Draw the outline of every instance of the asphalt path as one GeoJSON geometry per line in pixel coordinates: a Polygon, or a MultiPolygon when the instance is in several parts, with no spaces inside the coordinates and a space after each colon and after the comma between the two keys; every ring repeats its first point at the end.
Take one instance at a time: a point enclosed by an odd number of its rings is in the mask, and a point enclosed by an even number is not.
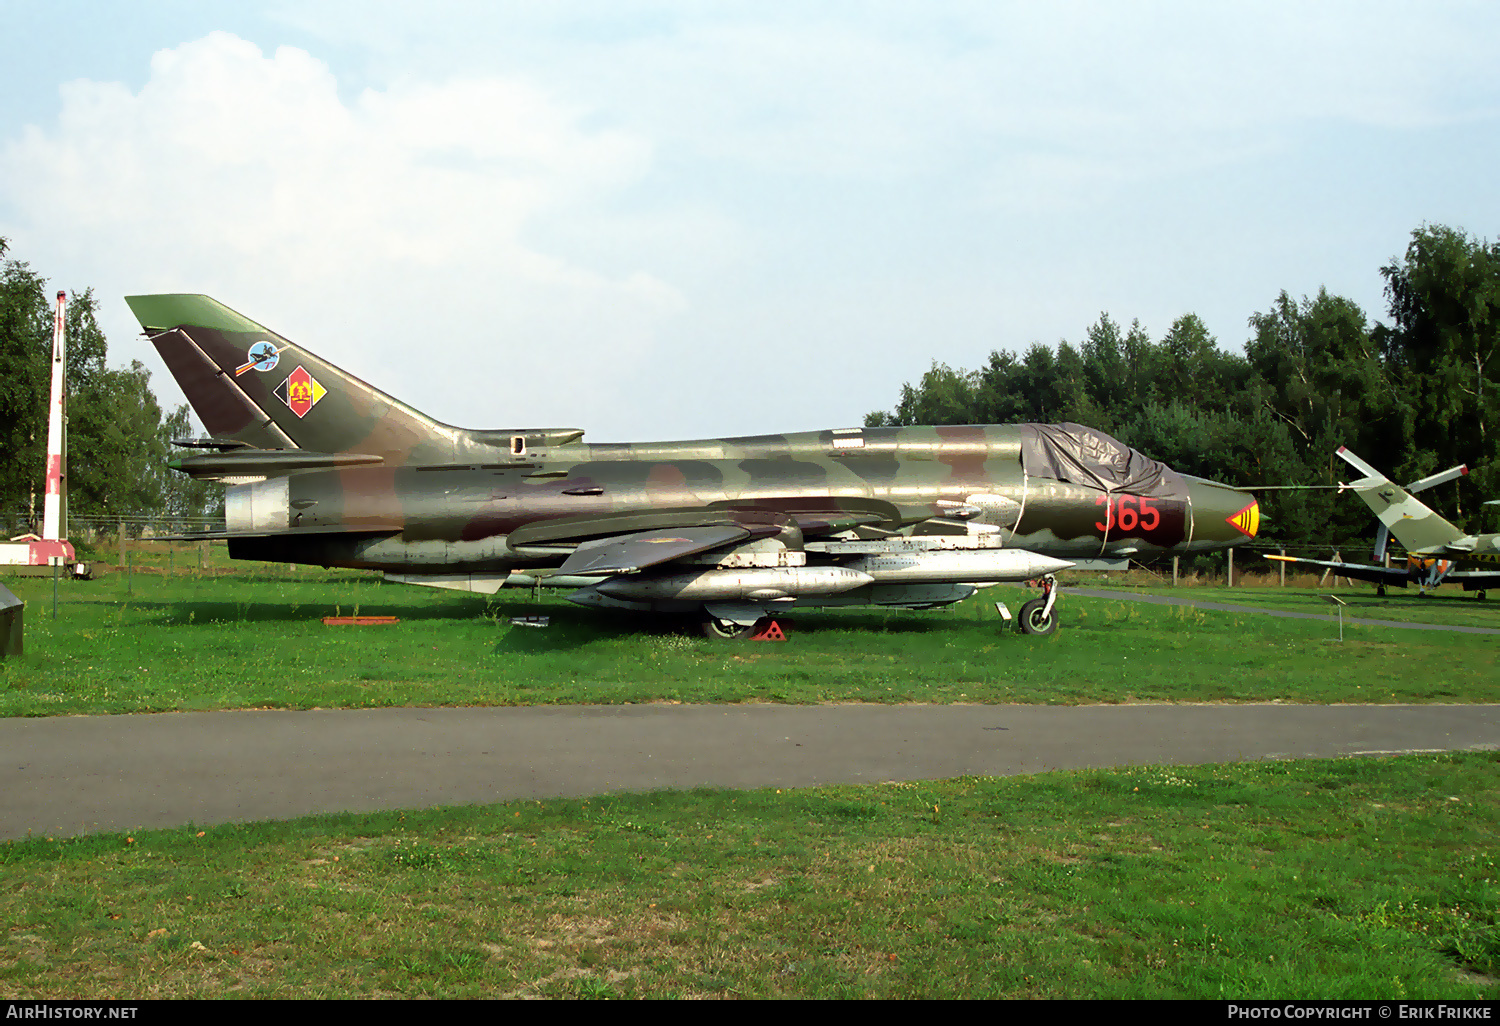
{"type": "Polygon", "coordinates": [[[704,786],[742,788],[1026,774],[1058,769],[1390,754],[1415,751],[1500,750],[1500,706],[1141,705],[1068,707],[971,705],[694,706],[654,705],[507,708],[407,708],[376,710],[243,711],[0,720],[0,838],[69,836],[92,832],[289,818],[317,812],[364,811],[704,786]]]}
{"type": "MultiPolygon", "coordinates": [[[[1276,617],[1306,619],[1338,622],[1339,616],[1267,609],[1259,607],[1146,594],[1105,589],[1065,588],[1060,594],[1143,602],[1151,604],[1178,605],[1201,609],[1256,614],[1276,617]]],[[[1353,617],[1345,615],[1342,622],[1346,624],[1402,629],[1446,631],[1481,634],[1500,635],[1500,629],[1442,624],[1433,624],[1353,617]]]]}

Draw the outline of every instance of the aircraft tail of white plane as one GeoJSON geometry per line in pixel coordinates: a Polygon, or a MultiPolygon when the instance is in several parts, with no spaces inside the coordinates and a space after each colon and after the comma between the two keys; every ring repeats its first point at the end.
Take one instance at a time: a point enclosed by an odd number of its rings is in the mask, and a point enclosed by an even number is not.
{"type": "Polygon", "coordinates": [[[1409,552],[1422,553],[1434,550],[1461,551],[1473,547],[1474,539],[1414,497],[1411,492],[1423,490],[1467,474],[1467,466],[1461,466],[1423,479],[1404,488],[1394,483],[1346,448],[1340,447],[1336,454],[1366,476],[1347,485],[1370,507],[1382,524],[1409,552]]]}

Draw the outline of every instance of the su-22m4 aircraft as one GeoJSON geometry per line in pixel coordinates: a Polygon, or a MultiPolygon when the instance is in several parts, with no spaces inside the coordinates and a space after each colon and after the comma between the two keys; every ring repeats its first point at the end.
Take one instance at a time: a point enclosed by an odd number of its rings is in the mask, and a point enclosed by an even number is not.
{"type": "Polygon", "coordinates": [[[1421,594],[1445,582],[1461,584],[1465,591],[1476,591],[1482,600],[1488,588],[1500,586],[1500,534],[1468,535],[1412,495],[1469,473],[1465,464],[1400,487],[1343,446],[1336,454],[1365,476],[1339,487],[1355,491],[1381,522],[1373,558],[1384,561],[1389,536],[1394,535],[1409,554],[1404,566],[1389,567],[1274,556],[1265,558],[1328,569],[1337,575],[1375,583],[1379,594],[1384,595],[1387,586],[1405,587],[1415,581],[1421,594]]]}
{"type": "Polygon", "coordinates": [[[1019,625],[1031,634],[1055,628],[1053,573],[1081,561],[1151,557],[1224,548],[1255,535],[1260,511],[1252,494],[1178,473],[1097,431],[1076,424],[839,429],[804,433],[653,443],[585,444],[580,429],[469,430],[438,423],[205,295],[127,296],[128,303],[211,436],[177,443],[203,451],[172,461],[178,471],[227,484],[225,531],[201,537],[226,537],[232,558],[380,570],[395,581],[491,593],[504,584],[571,586],[570,600],[589,606],[699,615],[709,636],[745,636],[767,618],[792,606],[932,607],[960,601],[984,584],[1045,578],[1045,597],[1023,605],[1019,625]]]}

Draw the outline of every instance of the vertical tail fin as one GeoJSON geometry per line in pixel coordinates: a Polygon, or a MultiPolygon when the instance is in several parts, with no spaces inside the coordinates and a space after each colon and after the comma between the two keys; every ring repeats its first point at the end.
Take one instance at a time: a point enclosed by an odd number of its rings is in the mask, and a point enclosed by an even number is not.
{"type": "Polygon", "coordinates": [[[360,453],[382,456],[390,465],[451,460],[462,432],[428,417],[205,295],[174,294],[125,297],[209,434],[263,448],[295,448],[328,453],[360,453]]]}
{"type": "MultiPolygon", "coordinates": [[[[1346,449],[1341,447],[1337,454],[1366,476],[1348,485],[1367,505],[1387,529],[1411,552],[1422,552],[1460,542],[1468,537],[1465,533],[1346,449]]],[[[1428,480],[1418,484],[1427,485],[1428,480]]]]}

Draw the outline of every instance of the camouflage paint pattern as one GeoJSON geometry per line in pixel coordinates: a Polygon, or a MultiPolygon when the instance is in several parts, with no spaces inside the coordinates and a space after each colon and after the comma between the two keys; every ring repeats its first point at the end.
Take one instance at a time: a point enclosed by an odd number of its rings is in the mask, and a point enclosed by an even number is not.
{"type": "MultiPolygon", "coordinates": [[[[589,444],[578,429],[463,429],[437,422],[206,296],[168,295],[126,298],[212,438],[198,444],[214,451],[178,458],[171,466],[184,472],[229,483],[231,555],[243,558],[411,572],[486,572],[556,567],[580,542],[628,532],[725,524],[742,527],[745,539],[776,536],[791,550],[814,538],[992,531],[1008,546],[1062,558],[1138,558],[1222,548],[1254,536],[1254,498],[1246,492],[1165,471],[1146,496],[1027,474],[1024,454],[1026,425],[863,428],[666,442],[589,444]]],[[[1106,435],[1077,436],[1125,449],[1106,435]]]]}

